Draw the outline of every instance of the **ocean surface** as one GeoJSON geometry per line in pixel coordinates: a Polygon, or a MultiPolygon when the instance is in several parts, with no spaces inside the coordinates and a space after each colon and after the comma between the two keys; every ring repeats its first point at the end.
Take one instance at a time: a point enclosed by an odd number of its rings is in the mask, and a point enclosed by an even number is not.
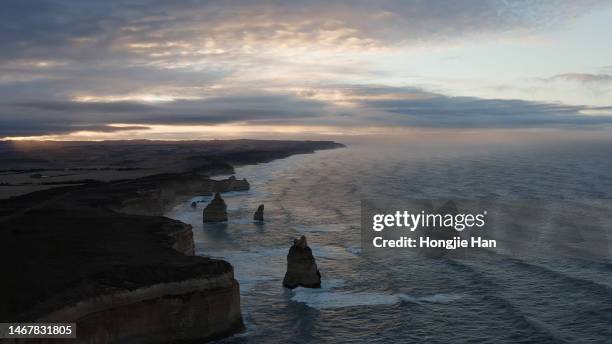
{"type": "Polygon", "coordinates": [[[600,142],[507,147],[491,146],[430,147],[426,146],[354,144],[346,148],[295,156],[269,163],[236,168],[236,177],[249,179],[251,191],[224,194],[230,219],[227,224],[202,224],[202,209],[210,198],[194,195],[193,200],[201,201],[195,211],[188,202],[177,206],[167,215],[193,225],[197,254],[224,259],[233,264],[241,290],[241,300],[246,332],[221,341],[227,343],[605,343],[612,343],[612,269],[610,245],[612,221],[604,217],[612,200],[612,146],[600,142]],[[539,249],[516,252],[501,244],[498,250],[483,250],[477,258],[459,259],[449,257],[433,258],[415,254],[371,256],[360,249],[360,201],[374,196],[380,198],[483,199],[521,204],[560,204],[567,201],[583,215],[575,221],[578,231],[564,237],[556,225],[530,229],[530,239],[551,237],[582,247],[576,251],[546,249],[549,241],[541,239],[539,249]],[[293,239],[306,234],[322,275],[322,289],[282,288],[287,253],[293,239]],[[262,202],[265,206],[265,224],[257,224],[252,221],[253,212],[262,202]]]}

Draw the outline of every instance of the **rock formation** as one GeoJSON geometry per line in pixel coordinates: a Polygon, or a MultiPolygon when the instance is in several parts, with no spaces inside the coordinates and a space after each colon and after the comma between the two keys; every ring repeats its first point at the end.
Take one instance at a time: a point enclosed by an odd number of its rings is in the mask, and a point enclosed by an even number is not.
{"type": "Polygon", "coordinates": [[[215,192],[241,191],[247,191],[250,189],[250,185],[246,179],[238,180],[235,176],[231,176],[227,179],[215,181],[212,187],[212,191],[215,192]]]}
{"type": "Polygon", "coordinates": [[[245,177],[241,180],[236,179],[235,176],[231,176],[228,178],[230,185],[230,189],[234,190],[235,191],[246,191],[250,189],[250,185],[246,179],[245,177]]]}
{"type": "Polygon", "coordinates": [[[321,284],[321,275],[318,269],[311,250],[308,246],[305,236],[303,236],[299,239],[295,239],[293,244],[287,256],[287,271],[283,280],[283,285],[289,289],[293,289],[300,286],[307,288],[320,288],[321,284]]]}
{"type": "Polygon", "coordinates": [[[257,210],[254,214],[254,220],[257,221],[263,222],[264,220],[264,206],[262,203],[257,209],[257,210]]]}
{"type": "Polygon", "coordinates": [[[219,192],[217,192],[214,197],[212,201],[207,205],[203,212],[203,222],[220,222],[227,221],[227,207],[219,192]]]}

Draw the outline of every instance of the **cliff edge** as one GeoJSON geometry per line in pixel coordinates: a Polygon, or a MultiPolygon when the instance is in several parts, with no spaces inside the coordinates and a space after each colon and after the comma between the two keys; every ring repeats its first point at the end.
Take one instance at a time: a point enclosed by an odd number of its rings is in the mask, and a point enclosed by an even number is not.
{"type": "Polygon", "coordinates": [[[243,327],[240,309],[239,284],[234,278],[232,265],[224,261],[194,256],[191,226],[164,217],[121,214],[102,209],[82,208],[62,208],[54,205],[26,211],[22,215],[0,223],[0,239],[3,243],[2,260],[13,264],[4,264],[5,274],[12,277],[5,280],[0,287],[1,301],[0,318],[2,322],[77,322],[77,342],[104,343],[121,341],[158,342],[215,338],[241,331],[243,327]]]}

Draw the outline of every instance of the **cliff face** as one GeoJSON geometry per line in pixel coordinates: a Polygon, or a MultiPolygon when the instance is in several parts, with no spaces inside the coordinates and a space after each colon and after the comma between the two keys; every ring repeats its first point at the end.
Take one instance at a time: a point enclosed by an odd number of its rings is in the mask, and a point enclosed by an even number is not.
{"type": "Polygon", "coordinates": [[[115,293],[84,300],[71,307],[67,307],[41,317],[37,321],[51,322],[68,320],[77,323],[77,343],[109,343],[121,341],[160,343],[195,340],[204,341],[232,334],[243,330],[240,306],[239,287],[231,271],[215,276],[209,276],[183,281],[157,284],[129,291],[119,291],[115,293]]]}
{"type": "Polygon", "coordinates": [[[176,200],[187,199],[195,195],[210,195],[216,192],[247,191],[251,187],[246,179],[239,180],[232,176],[226,179],[214,180],[206,176],[188,173],[153,176],[127,182],[111,183],[104,192],[103,198],[111,192],[115,192],[119,195],[127,195],[119,197],[120,201],[112,200],[109,206],[117,211],[134,214],[163,214],[176,204],[176,200]]]}
{"type": "Polygon", "coordinates": [[[120,341],[151,342],[170,342],[180,340],[204,340],[234,333],[243,329],[240,311],[239,286],[233,275],[233,268],[227,262],[194,256],[193,232],[190,225],[153,214],[161,214],[180,197],[196,194],[210,194],[211,190],[232,191],[248,187],[248,183],[233,178],[220,181],[189,173],[152,176],[133,180],[93,184],[48,191],[22,196],[12,202],[3,204],[7,209],[0,218],[0,261],[9,280],[0,286],[0,320],[29,322],[44,321],[77,322],[78,343],[104,343],[120,341]]]}
{"type": "Polygon", "coordinates": [[[54,204],[31,210],[0,222],[0,241],[3,245],[0,257],[5,273],[12,277],[0,284],[0,321],[40,322],[77,322],[78,343],[141,342],[147,343],[192,340],[201,341],[234,333],[243,329],[240,307],[239,287],[230,264],[223,261],[194,256],[191,227],[178,221],[160,217],[122,214],[103,209],[64,207],[54,204]]]}

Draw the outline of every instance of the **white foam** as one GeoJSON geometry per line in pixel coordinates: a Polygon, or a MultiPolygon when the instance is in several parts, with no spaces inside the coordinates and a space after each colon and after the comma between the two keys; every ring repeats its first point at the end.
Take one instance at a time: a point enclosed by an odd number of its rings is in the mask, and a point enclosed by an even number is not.
{"type": "Polygon", "coordinates": [[[294,294],[291,298],[292,301],[304,303],[311,308],[321,309],[340,308],[360,306],[369,306],[390,305],[403,302],[422,303],[449,303],[460,299],[465,295],[459,294],[436,294],[428,296],[416,297],[404,294],[392,294],[381,292],[364,292],[336,291],[321,289],[309,289],[299,288],[294,290],[294,294]]]}
{"type": "Polygon", "coordinates": [[[328,291],[321,289],[306,289],[301,288],[294,290],[295,294],[291,297],[291,301],[305,303],[308,307],[319,309],[340,308],[358,306],[367,306],[388,305],[397,303],[401,301],[397,296],[388,294],[371,292],[364,292],[328,291]]]}
{"type": "Polygon", "coordinates": [[[448,303],[462,299],[465,295],[463,294],[433,294],[435,295],[421,297],[417,298],[417,301],[423,302],[438,303],[448,303]]]}

